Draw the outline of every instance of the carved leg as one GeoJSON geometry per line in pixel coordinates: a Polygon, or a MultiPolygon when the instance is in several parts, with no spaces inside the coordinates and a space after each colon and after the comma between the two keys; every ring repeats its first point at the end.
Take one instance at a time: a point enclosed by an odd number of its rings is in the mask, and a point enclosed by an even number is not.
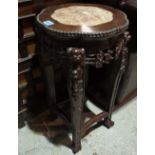
{"type": "Polygon", "coordinates": [[[110,104],[108,117],[104,120],[104,125],[108,128],[112,127],[114,124],[114,123],[111,119],[112,112],[116,97],[118,89],[119,84],[121,79],[121,73],[119,70],[119,73],[117,75],[114,86],[111,99],[110,104]]]}
{"type": "Polygon", "coordinates": [[[78,152],[81,148],[81,128],[82,118],[83,106],[85,98],[84,87],[85,87],[84,76],[84,67],[85,69],[84,62],[85,53],[84,49],[70,48],[68,48],[68,53],[70,58],[71,66],[70,82],[69,83],[69,91],[71,103],[72,122],[73,132],[72,141],[73,139],[73,153],[74,153],[78,152]]]}
{"type": "Polygon", "coordinates": [[[116,47],[116,52],[115,59],[117,60],[119,56],[120,52],[121,54],[121,62],[120,69],[117,75],[114,86],[111,98],[109,110],[109,114],[107,118],[104,121],[104,125],[108,128],[109,128],[115,124],[113,123],[115,122],[111,121],[111,117],[113,109],[113,108],[116,98],[117,93],[119,86],[122,76],[125,71],[126,66],[127,64],[128,50],[126,46],[128,41],[129,41],[131,37],[129,33],[130,32],[126,32],[125,31],[124,36],[120,41],[116,47]]]}
{"type": "Polygon", "coordinates": [[[104,120],[104,125],[108,128],[109,128],[115,124],[113,123],[115,122],[111,121],[111,117],[113,109],[114,104],[116,99],[117,93],[119,86],[122,76],[125,71],[125,69],[127,62],[127,55],[128,51],[126,47],[125,46],[122,50],[122,57],[121,62],[120,69],[117,75],[114,86],[111,99],[110,104],[108,117],[104,120]]]}

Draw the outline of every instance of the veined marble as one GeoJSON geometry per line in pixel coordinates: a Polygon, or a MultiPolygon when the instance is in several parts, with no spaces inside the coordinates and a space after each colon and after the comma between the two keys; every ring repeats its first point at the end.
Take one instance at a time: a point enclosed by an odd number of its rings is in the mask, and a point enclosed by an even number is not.
{"type": "Polygon", "coordinates": [[[53,14],[51,14],[51,18],[52,18],[62,24],[74,26],[84,26],[82,25],[89,26],[95,26],[100,24],[104,24],[109,22],[113,20],[113,14],[112,12],[105,9],[99,8],[100,7],[88,6],[69,6],[71,7],[66,7],[55,10],[53,14]]]}

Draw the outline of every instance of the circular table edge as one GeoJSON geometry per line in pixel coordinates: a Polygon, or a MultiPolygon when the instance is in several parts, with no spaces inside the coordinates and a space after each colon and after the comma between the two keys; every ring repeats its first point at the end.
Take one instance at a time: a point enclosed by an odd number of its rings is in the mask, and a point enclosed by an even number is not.
{"type": "MultiPolygon", "coordinates": [[[[66,39],[70,39],[70,38],[74,39],[75,38],[79,38],[88,40],[95,39],[100,40],[104,39],[108,37],[112,37],[112,36],[121,34],[122,33],[128,29],[129,25],[129,21],[126,14],[122,11],[106,5],[99,4],[97,5],[104,6],[117,10],[123,14],[125,23],[124,25],[114,27],[114,28],[104,31],[85,32],[77,31],[67,31],[55,29],[50,28],[46,26],[46,28],[43,24],[39,19],[39,17],[47,8],[51,8],[49,7],[47,7],[42,10],[41,11],[36,17],[36,21],[39,25],[42,28],[49,34],[57,38],[66,39]]],[[[67,3],[67,5],[75,4],[79,4],[81,5],[84,3],[67,3]]],[[[88,5],[94,5],[90,3],[89,3],[88,5]]],[[[62,6],[63,4],[62,5],[58,5],[58,6],[62,6]]]]}

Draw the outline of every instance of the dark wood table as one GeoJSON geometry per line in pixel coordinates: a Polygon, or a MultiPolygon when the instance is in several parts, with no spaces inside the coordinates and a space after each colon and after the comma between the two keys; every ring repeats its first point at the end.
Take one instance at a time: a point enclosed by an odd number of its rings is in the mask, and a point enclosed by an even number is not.
{"type": "Polygon", "coordinates": [[[81,148],[81,139],[95,122],[99,122],[103,121],[104,125],[109,128],[114,124],[111,118],[112,111],[120,81],[125,69],[127,61],[127,56],[128,50],[126,46],[130,38],[130,34],[126,31],[128,28],[129,22],[126,15],[121,11],[108,6],[96,4],[87,4],[75,3],[73,4],[66,4],[55,6],[49,7],[42,10],[36,17],[37,21],[37,32],[40,39],[40,52],[39,50],[40,61],[44,69],[47,78],[49,97],[54,106],[55,104],[56,106],[55,91],[54,73],[53,69],[55,64],[62,63],[65,65],[68,70],[68,90],[70,98],[72,118],[73,146],[73,153],[78,152],[81,148]],[[120,60],[120,68],[117,74],[109,107],[108,111],[104,111],[97,115],[93,114],[90,120],[84,123],[83,114],[83,107],[87,99],[85,93],[85,89],[87,86],[87,67],[91,65],[95,66],[97,68],[101,68],[102,66],[118,60],[120,60]]]}

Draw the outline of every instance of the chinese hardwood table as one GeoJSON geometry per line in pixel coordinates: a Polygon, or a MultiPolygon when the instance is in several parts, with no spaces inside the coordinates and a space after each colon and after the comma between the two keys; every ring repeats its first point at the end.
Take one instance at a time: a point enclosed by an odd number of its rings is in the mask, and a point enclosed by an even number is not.
{"type": "Polygon", "coordinates": [[[72,3],[48,7],[44,9],[38,14],[36,18],[37,24],[37,32],[39,36],[40,40],[40,49],[39,55],[42,63],[44,67],[47,72],[49,89],[50,93],[51,101],[56,104],[56,101],[54,97],[55,91],[54,84],[54,80],[53,67],[55,63],[59,63],[59,61],[64,61],[64,66],[69,67],[68,80],[68,88],[70,99],[71,104],[72,122],[72,139],[73,143],[72,148],[74,153],[78,152],[81,148],[81,139],[86,133],[91,126],[96,122],[103,122],[104,125],[109,128],[114,124],[111,118],[114,103],[116,98],[117,92],[121,78],[125,70],[127,62],[127,57],[128,53],[127,44],[130,38],[130,34],[127,31],[129,23],[126,14],[119,10],[108,6],[97,4],[93,4],[72,3]],[[83,107],[85,103],[86,99],[85,95],[86,79],[86,71],[87,66],[92,65],[100,69],[103,65],[107,65],[113,61],[117,61],[119,59],[120,61],[120,68],[117,74],[115,82],[113,89],[110,105],[108,111],[104,111],[97,115],[94,114],[92,118],[88,122],[84,122],[82,118],[83,114],[83,107]]]}

